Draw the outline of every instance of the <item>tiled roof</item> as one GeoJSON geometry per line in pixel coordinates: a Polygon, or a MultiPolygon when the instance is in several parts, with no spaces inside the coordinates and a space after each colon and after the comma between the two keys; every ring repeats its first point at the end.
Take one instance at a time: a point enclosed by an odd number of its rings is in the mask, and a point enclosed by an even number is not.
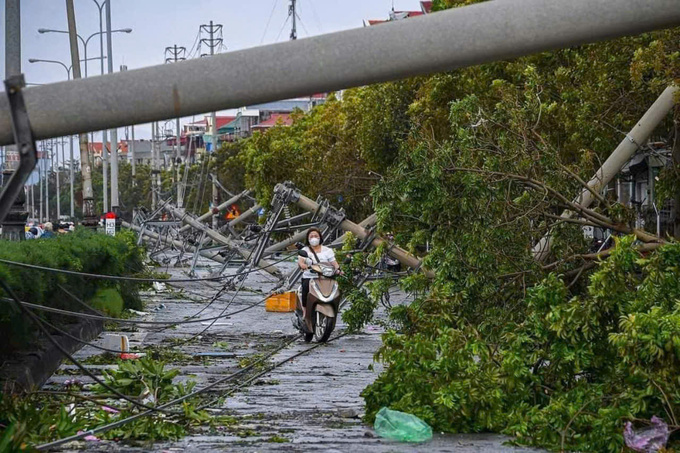
{"type": "Polygon", "coordinates": [[[290,126],[293,122],[291,115],[287,114],[272,114],[270,118],[256,125],[252,126],[252,130],[262,129],[266,129],[278,125],[290,126]]]}

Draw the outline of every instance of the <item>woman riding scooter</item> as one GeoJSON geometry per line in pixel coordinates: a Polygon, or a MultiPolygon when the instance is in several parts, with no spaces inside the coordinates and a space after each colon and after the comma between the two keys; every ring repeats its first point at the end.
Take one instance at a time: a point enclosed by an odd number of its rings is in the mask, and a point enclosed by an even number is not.
{"type": "Polygon", "coordinates": [[[302,249],[308,254],[307,258],[300,256],[298,260],[298,266],[304,271],[301,283],[302,287],[301,298],[303,309],[303,319],[305,319],[305,314],[307,298],[309,291],[310,280],[319,278],[317,274],[312,272],[309,268],[312,264],[325,263],[331,264],[338,272],[339,266],[336,260],[333,250],[323,245],[323,238],[320,230],[313,227],[308,230],[306,240],[307,246],[302,249]]]}

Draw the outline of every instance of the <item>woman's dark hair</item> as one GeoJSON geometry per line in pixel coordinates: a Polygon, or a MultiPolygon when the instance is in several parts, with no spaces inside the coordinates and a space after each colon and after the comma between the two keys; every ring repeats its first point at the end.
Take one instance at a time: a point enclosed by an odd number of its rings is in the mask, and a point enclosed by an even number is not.
{"type": "Polygon", "coordinates": [[[323,239],[323,235],[321,231],[317,228],[315,227],[313,227],[309,229],[306,236],[306,242],[307,246],[311,246],[309,240],[309,235],[313,232],[317,232],[319,236],[320,240],[320,244],[323,244],[324,240],[323,239]]]}

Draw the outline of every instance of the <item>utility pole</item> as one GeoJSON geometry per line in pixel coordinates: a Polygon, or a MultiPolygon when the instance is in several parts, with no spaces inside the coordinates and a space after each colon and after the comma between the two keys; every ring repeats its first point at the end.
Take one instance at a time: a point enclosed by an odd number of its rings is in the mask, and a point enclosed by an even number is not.
{"type": "MultiPolygon", "coordinates": [[[[182,210],[182,201],[181,196],[182,190],[180,184],[179,164],[181,160],[180,123],[180,119],[179,116],[176,120],[176,127],[175,134],[176,144],[175,153],[172,164],[172,173],[177,183],[177,207],[182,210]]],[[[166,64],[186,60],[186,48],[176,45],[167,48],[166,46],[164,55],[166,64]]]]}
{"type": "MultiPolygon", "coordinates": [[[[219,46],[223,44],[223,39],[221,38],[223,28],[221,24],[214,24],[212,20],[208,25],[200,25],[199,32],[207,32],[210,38],[202,38],[200,42],[207,45],[210,51],[209,55],[212,56],[215,54],[215,49],[219,46]],[[217,33],[220,37],[216,38],[217,33]]],[[[211,140],[211,152],[214,154],[217,150],[217,135],[218,131],[216,117],[216,112],[213,111],[211,115],[211,125],[212,129],[211,140]]],[[[213,181],[212,194],[212,201],[213,207],[217,207],[219,204],[219,192],[215,181],[213,181]]],[[[218,229],[218,213],[214,213],[212,220],[213,229],[218,229]]],[[[201,57],[207,56],[207,54],[202,54],[201,57]]]]}
{"type": "Polygon", "coordinates": [[[47,149],[47,165],[45,165],[45,219],[48,223],[50,220],[50,175],[52,168],[52,151],[54,148],[54,139],[50,139],[49,143],[49,147],[47,149]]]}
{"type": "Polygon", "coordinates": [[[156,195],[155,191],[156,171],[155,137],[156,131],[156,123],[152,121],[151,126],[151,187],[152,203],[151,207],[152,211],[156,211],[156,195]]]}
{"type": "Polygon", "coordinates": [[[69,173],[70,187],[70,219],[72,222],[75,217],[74,189],[74,166],[75,162],[74,157],[74,152],[73,135],[69,135],[70,149],[69,151],[70,155],[69,173]]]}
{"type": "Polygon", "coordinates": [[[56,161],[55,171],[56,193],[56,207],[57,222],[58,224],[61,213],[60,208],[61,201],[60,194],[60,182],[59,159],[59,144],[61,144],[63,149],[63,142],[61,138],[59,139],[55,139],[55,146],[54,153],[56,161]]]}
{"type": "MultiPolygon", "coordinates": [[[[20,0],[5,0],[5,79],[21,74],[21,27],[20,0]]],[[[17,196],[2,224],[2,238],[7,240],[20,241],[25,239],[24,228],[28,215],[25,205],[26,199],[23,190],[17,196]]],[[[2,184],[8,183],[19,161],[19,155],[15,145],[5,147],[4,166],[2,173],[2,184]]]]}
{"type": "Polygon", "coordinates": [[[38,155],[38,167],[37,165],[39,184],[39,214],[38,221],[41,222],[43,218],[44,211],[43,206],[43,172],[42,170],[44,162],[45,148],[45,143],[43,140],[40,144],[38,155]]]}
{"type": "MultiPolygon", "coordinates": [[[[126,139],[128,146],[128,154],[131,164],[131,169],[132,183],[134,187],[136,184],[135,176],[136,176],[135,150],[135,138],[134,125],[131,125],[131,133],[132,141],[130,142],[127,135],[127,128],[126,131],[126,139]]],[[[128,69],[126,65],[120,65],[120,71],[123,72],[127,71],[128,69]]]]}
{"type": "Polygon", "coordinates": [[[292,21],[292,25],[290,37],[291,40],[296,40],[297,38],[297,32],[296,21],[297,17],[296,6],[296,0],[290,0],[289,11],[289,17],[291,17],[292,21]]]}
{"type": "MultiPolygon", "coordinates": [[[[89,148],[88,137],[86,133],[79,134],[79,143],[81,167],[82,189],[83,206],[82,208],[83,214],[82,225],[96,228],[98,221],[95,215],[94,192],[93,192],[91,176],[91,164],[89,156],[89,148]]],[[[73,79],[80,79],[81,76],[79,52],[77,38],[76,20],[73,0],[66,0],[71,59],[72,63],[73,79]]]]}
{"type": "MultiPolygon", "coordinates": [[[[118,141],[117,128],[111,129],[111,210],[118,215],[119,203],[118,174],[118,141]]],[[[112,33],[111,18],[111,0],[107,0],[105,5],[106,17],[107,50],[108,72],[109,74],[113,73],[112,33]]]]}

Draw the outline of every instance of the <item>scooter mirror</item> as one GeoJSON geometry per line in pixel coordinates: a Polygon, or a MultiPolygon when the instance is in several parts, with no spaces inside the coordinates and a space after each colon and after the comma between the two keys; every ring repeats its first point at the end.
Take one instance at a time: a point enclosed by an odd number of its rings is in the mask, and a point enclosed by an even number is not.
{"type": "Polygon", "coordinates": [[[298,252],[298,256],[304,257],[307,258],[308,256],[307,252],[304,250],[299,250],[298,252]]]}

